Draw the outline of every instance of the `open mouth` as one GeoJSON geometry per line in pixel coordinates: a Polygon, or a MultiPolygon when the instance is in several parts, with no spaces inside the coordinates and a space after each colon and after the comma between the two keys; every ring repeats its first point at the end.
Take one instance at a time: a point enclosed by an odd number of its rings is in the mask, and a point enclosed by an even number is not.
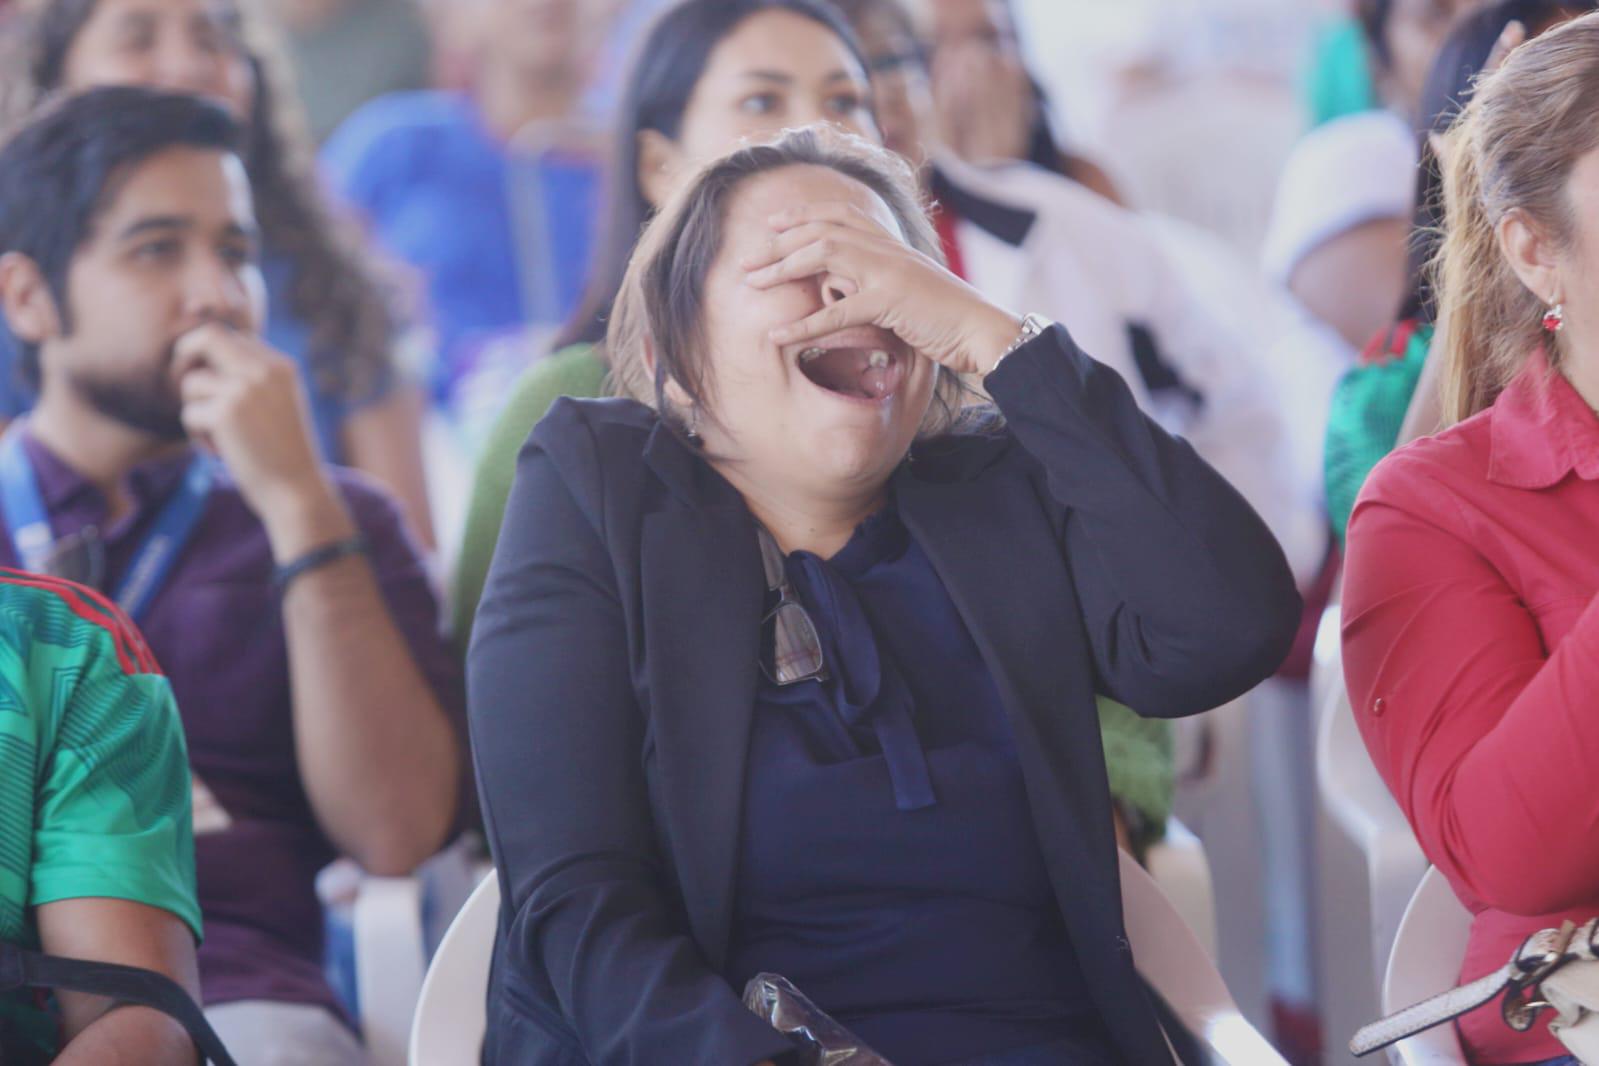
{"type": "Polygon", "coordinates": [[[830,392],[854,399],[878,402],[887,400],[895,394],[903,381],[906,359],[897,347],[873,347],[862,345],[843,344],[832,346],[812,346],[801,351],[798,361],[799,370],[814,384],[830,392]]]}

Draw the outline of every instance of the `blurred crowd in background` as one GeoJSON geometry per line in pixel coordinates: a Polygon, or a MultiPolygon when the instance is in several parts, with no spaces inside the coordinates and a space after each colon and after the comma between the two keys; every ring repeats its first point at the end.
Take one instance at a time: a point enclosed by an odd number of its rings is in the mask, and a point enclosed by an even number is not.
{"type": "MultiPolygon", "coordinates": [[[[1283,544],[1310,607],[1299,653],[1253,710],[1244,821],[1205,840],[1217,875],[1224,970],[1246,1012],[1298,1061],[1338,1061],[1342,1032],[1325,1041],[1328,976],[1318,970],[1312,720],[1305,686],[1311,632],[1337,569],[1338,541],[1362,477],[1399,434],[1414,379],[1386,409],[1388,439],[1363,459],[1329,452],[1337,384],[1362,363],[1403,355],[1416,330],[1432,328],[1412,235],[1429,173],[1426,133],[1447,123],[1463,89],[1455,70],[1482,68],[1487,56],[1456,56],[1454,71],[1434,67],[1449,32],[1485,3],[1438,0],[915,0],[904,28],[887,18],[868,47],[878,127],[889,144],[946,177],[1023,161],[1067,179],[1105,215],[1104,240],[1151,252],[1218,326],[1253,350],[1249,367],[1270,411],[1257,424],[1240,412],[1207,427],[1194,411],[1172,416],[1260,511],[1283,544]],[[1227,848],[1254,850],[1260,871],[1256,884],[1229,883],[1227,848]],[[896,79],[916,79],[932,115],[900,119],[896,79]]],[[[510,458],[529,426],[505,415],[530,374],[545,366],[544,392],[593,391],[590,366],[560,356],[603,337],[613,230],[641,220],[616,217],[616,188],[642,182],[640,158],[618,158],[616,128],[640,102],[625,99],[638,42],[664,0],[102,0],[94,18],[123,7],[146,21],[109,27],[99,80],[119,78],[217,96],[248,126],[271,305],[265,336],[303,367],[322,456],[365,470],[393,491],[437,578],[449,580],[455,637],[463,646],[504,503],[510,458]],[[248,70],[233,71],[203,39],[214,11],[247,42],[248,70]]],[[[0,0],[0,123],[14,127],[41,100],[78,77],[66,48],[46,62],[23,27],[41,3],[0,0]]],[[[1154,408],[1253,411],[1211,355],[1173,366],[1148,365],[1132,350],[1154,408]]],[[[1202,735],[1180,733],[1164,764],[1182,814],[1184,774],[1201,776],[1211,754],[1202,735]]],[[[20,415],[32,399],[6,366],[0,416],[20,415]]],[[[1142,816],[1163,824],[1172,804],[1168,779],[1142,816]]],[[[1577,3],[1528,5],[1538,19],[1587,9],[1577,3]]],[[[929,199],[961,204],[934,178],[929,199]]],[[[16,345],[0,336],[0,360],[17,363],[16,345]]],[[[1054,203],[1022,181],[1014,195],[1054,203]]],[[[1062,222],[1065,244],[1090,224],[1062,222]]],[[[870,5],[843,4],[859,25],[870,5]]]]}

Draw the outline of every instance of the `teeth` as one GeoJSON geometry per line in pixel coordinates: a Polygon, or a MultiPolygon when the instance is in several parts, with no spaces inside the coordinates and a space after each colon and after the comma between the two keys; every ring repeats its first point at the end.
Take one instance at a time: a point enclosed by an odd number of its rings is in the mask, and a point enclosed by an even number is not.
{"type": "Polygon", "coordinates": [[[817,347],[812,347],[801,352],[799,358],[801,363],[808,363],[823,354],[824,349],[817,347]]]}
{"type": "Polygon", "coordinates": [[[873,368],[880,369],[886,368],[890,362],[888,354],[884,351],[880,350],[875,350],[870,353],[868,360],[868,365],[873,368]]]}

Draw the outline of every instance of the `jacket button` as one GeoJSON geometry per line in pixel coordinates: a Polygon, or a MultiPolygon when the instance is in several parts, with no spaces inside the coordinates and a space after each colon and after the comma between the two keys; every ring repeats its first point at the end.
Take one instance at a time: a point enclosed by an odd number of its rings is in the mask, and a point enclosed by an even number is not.
{"type": "Polygon", "coordinates": [[[1385,708],[1385,703],[1384,699],[1380,697],[1374,700],[1372,707],[1372,712],[1373,716],[1380,717],[1384,714],[1385,708]]]}

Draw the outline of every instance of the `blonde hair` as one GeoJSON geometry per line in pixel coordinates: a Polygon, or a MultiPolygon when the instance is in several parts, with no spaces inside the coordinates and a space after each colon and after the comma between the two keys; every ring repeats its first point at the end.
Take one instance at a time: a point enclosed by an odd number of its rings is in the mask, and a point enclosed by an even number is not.
{"type": "MultiPolygon", "coordinates": [[[[827,127],[815,126],[786,132],[773,142],[744,146],[706,165],[680,188],[644,229],[626,269],[604,343],[610,359],[609,391],[653,407],[672,426],[681,432],[693,419],[669,403],[665,386],[672,381],[698,411],[715,418],[705,401],[712,390],[711,368],[705,353],[703,285],[723,242],[727,210],[733,194],[749,178],[792,166],[823,166],[863,184],[885,202],[911,247],[944,265],[939,238],[923,207],[915,175],[905,160],[860,138],[827,127]]],[[[940,368],[924,435],[943,432],[965,422],[967,388],[956,375],[940,368]]]]}
{"type": "Polygon", "coordinates": [[[1557,339],[1541,330],[1544,298],[1525,287],[1498,246],[1497,227],[1508,214],[1519,211],[1541,235],[1569,248],[1578,229],[1566,187],[1576,162],[1599,143],[1599,13],[1588,14],[1555,28],[1514,50],[1500,69],[1479,82],[1472,99],[1447,135],[1452,148],[1445,171],[1445,238],[1432,268],[1439,299],[1439,334],[1434,343],[1441,361],[1442,410],[1445,424],[1453,424],[1487,408],[1522,369],[1529,354],[1544,343],[1551,366],[1559,366],[1563,354],[1557,339]]]}

